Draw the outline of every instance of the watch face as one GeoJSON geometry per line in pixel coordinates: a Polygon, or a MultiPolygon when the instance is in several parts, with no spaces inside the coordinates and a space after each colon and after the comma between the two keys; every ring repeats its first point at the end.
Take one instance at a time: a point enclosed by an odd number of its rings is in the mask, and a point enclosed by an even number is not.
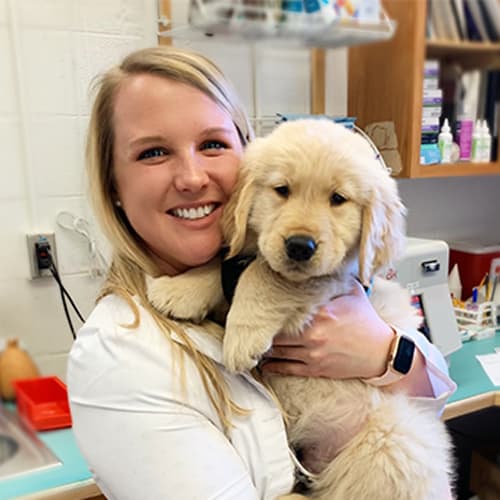
{"type": "Polygon", "coordinates": [[[411,367],[414,355],[415,345],[413,341],[403,336],[399,338],[398,346],[393,362],[393,368],[394,370],[403,374],[407,374],[411,367]]]}

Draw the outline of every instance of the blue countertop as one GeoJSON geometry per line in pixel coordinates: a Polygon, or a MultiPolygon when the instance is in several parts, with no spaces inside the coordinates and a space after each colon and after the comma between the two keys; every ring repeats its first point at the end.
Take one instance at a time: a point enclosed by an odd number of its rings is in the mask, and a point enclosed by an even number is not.
{"type": "MultiPolygon", "coordinates": [[[[78,448],[71,427],[57,430],[38,432],[38,437],[52,452],[59,460],[61,464],[34,472],[18,475],[9,479],[0,479],[0,500],[5,500],[53,489],[89,480],[92,476],[85,461],[78,448]]],[[[14,411],[12,405],[10,410],[14,411]]]]}
{"type": "Polygon", "coordinates": [[[493,353],[496,347],[500,347],[500,330],[497,330],[496,334],[492,337],[480,340],[472,340],[463,343],[462,348],[450,355],[450,376],[457,384],[457,389],[453,395],[449,398],[448,403],[465,400],[472,397],[491,392],[500,391],[500,387],[494,386],[476,357],[477,355],[493,353]]]}

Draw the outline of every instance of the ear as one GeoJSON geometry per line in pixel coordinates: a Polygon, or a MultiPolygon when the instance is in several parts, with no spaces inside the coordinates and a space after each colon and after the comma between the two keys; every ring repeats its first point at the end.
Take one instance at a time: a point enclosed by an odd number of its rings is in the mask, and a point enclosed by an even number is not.
{"type": "Polygon", "coordinates": [[[252,180],[252,176],[242,168],[235,190],[232,194],[228,204],[225,206],[222,218],[222,228],[224,240],[229,244],[230,249],[226,258],[232,257],[238,254],[244,246],[247,238],[248,222],[253,202],[255,191],[255,184],[252,180]]]}
{"type": "Polygon", "coordinates": [[[405,220],[406,210],[398,195],[396,183],[393,179],[388,177],[381,182],[378,186],[374,186],[369,203],[363,209],[361,240],[359,255],[359,278],[364,285],[368,285],[373,276],[381,269],[390,263],[401,254],[405,239],[405,220]]]}

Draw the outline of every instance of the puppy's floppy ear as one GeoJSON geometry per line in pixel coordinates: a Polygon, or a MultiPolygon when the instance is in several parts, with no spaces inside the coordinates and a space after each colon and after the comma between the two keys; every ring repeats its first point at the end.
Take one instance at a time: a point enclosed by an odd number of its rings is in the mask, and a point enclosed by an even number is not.
{"type": "Polygon", "coordinates": [[[237,255],[244,247],[247,235],[249,217],[253,202],[255,190],[255,184],[252,180],[253,176],[249,174],[248,170],[242,169],[236,187],[232,194],[230,199],[224,210],[222,218],[222,224],[224,240],[229,244],[230,248],[227,258],[237,255]]]}
{"type": "Polygon", "coordinates": [[[359,257],[359,278],[364,285],[368,285],[374,274],[386,265],[399,256],[403,249],[405,232],[405,220],[406,210],[398,195],[396,182],[389,177],[373,186],[371,197],[368,203],[363,209],[362,227],[359,257]]]}

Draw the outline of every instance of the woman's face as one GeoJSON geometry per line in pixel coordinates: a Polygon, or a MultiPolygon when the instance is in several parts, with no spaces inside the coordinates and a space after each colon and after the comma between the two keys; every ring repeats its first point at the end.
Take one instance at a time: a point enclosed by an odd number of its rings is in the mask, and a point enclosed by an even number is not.
{"type": "Polygon", "coordinates": [[[126,80],[116,95],[114,110],[114,172],[118,199],[131,225],[146,244],[163,273],[173,275],[207,262],[219,251],[221,245],[220,216],[235,184],[243,148],[235,126],[229,114],[203,93],[194,87],[154,75],[140,74],[126,80]]]}

